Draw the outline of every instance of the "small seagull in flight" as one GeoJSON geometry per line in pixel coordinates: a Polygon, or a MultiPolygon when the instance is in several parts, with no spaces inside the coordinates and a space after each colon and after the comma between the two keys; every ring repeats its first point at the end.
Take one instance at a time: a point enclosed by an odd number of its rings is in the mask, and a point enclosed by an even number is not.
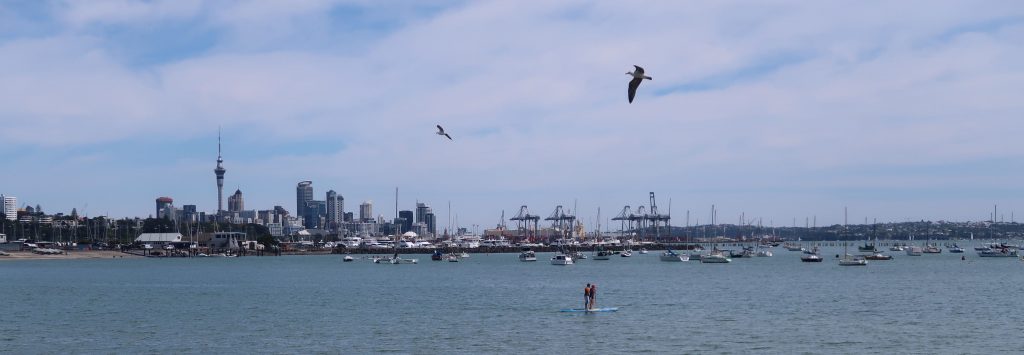
{"type": "Polygon", "coordinates": [[[635,71],[625,73],[628,75],[630,75],[634,78],[629,82],[628,91],[628,97],[629,103],[632,103],[636,93],[636,91],[643,79],[652,80],[652,77],[644,75],[644,69],[634,64],[635,71]]]}
{"type": "Polygon", "coordinates": [[[440,125],[436,125],[436,126],[438,130],[436,133],[438,135],[444,136],[448,138],[449,140],[453,140],[450,135],[448,135],[440,125]]]}

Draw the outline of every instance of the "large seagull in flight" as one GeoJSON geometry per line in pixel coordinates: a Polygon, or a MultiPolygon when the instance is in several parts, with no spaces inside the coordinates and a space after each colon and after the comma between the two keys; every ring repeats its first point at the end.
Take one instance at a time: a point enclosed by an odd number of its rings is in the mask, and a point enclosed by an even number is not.
{"type": "Polygon", "coordinates": [[[448,135],[440,125],[436,125],[436,126],[438,130],[436,133],[438,135],[444,136],[448,138],[449,140],[453,140],[450,135],[448,135]]]}
{"type": "Polygon", "coordinates": [[[637,88],[643,80],[643,79],[652,80],[652,77],[644,75],[644,69],[634,64],[635,71],[625,73],[628,75],[630,75],[634,78],[629,82],[628,91],[628,97],[629,103],[632,103],[636,93],[637,88]]]}

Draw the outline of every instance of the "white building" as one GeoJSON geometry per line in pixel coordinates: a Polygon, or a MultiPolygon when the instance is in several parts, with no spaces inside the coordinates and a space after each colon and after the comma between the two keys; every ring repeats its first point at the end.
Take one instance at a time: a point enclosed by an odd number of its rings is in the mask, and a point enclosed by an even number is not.
{"type": "Polygon", "coordinates": [[[182,242],[182,234],[178,233],[142,233],[135,239],[135,243],[160,245],[161,246],[173,243],[178,243],[182,242]]]}
{"type": "Polygon", "coordinates": [[[12,196],[8,196],[0,195],[0,199],[3,203],[3,212],[8,220],[13,221],[17,219],[17,198],[12,196]]]}

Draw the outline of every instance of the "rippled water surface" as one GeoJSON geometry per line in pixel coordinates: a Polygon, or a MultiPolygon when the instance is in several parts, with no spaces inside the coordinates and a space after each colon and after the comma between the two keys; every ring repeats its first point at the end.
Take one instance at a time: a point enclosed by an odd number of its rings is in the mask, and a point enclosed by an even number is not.
{"type": "Polygon", "coordinates": [[[362,260],[343,264],[339,255],[226,258],[13,261],[0,263],[0,297],[6,306],[0,312],[0,352],[19,353],[355,353],[378,352],[419,353],[457,352],[584,353],[640,352],[675,353],[988,353],[1024,351],[1021,295],[1024,290],[1024,262],[1013,258],[979,258],[970,252],[964,262],[957,253],[912,257],[899,254],[891,261],[871,261],[867,267],[839,267],[833,257],[842,249],[827,249],[825,263],[800,263],[798,253],[776,248],[774,257],[733,260],[732,264],[661,263],[655,253],[605,261],[585,260],[573,266],[552,266],[543,252],[536,263],[519,262],[514,254],[475,254],[459,263],[433,262],[423,254],[418,265],[381,265],[362,260]],[[582,288],[588,281],[599,284],[598,306],[620,308],[619,312],[595,314],[562,313],[558,310],[582,306],[582,288]]]}

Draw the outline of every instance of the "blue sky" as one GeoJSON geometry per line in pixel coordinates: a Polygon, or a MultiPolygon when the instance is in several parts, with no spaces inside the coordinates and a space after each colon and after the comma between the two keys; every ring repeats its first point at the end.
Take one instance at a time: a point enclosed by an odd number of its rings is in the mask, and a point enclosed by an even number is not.
{"type": "Polygon", "coordinates": [[[448,202],[462,225],[491,226],[523,205],[546,217],[556,205],[577,206],[580,219],[593,224],[600,206],[604,220],[625,206],[646,204],[648,191],[656,192],[663,212],[671,199],[675,224],[683,224],[686,210],[704,223],[714,203],[723,222],[736,222],[741,213],[781,225],[816,215],[820,224],[841,223],[843,207],[849,205],[851,220],[983,220],[997,203],[1007,220],[1024,199],[1020,184],[1024,65],[1024,8],[1019,2],[917,1],[812,2],[656,2],[568,1],[546,2],[478,1],[473,2],[100,0],[96,1],[12,1],[0,3],[0,141],[6,153],[0,191],[50,212],[78,209],[91,215],[146,216],[153,213],[154,199],[163,195],[210,212],[217,205],[214,175],[217,129],[223,127],[226,190],[242,189],[248,208],[266,209],[278,204],[294,211],[294,184],[312,179],[317,197],[332,188],[344,196],[349,211],[365,200],[376,200],[376,213],[391,217],[396,185],[403,210],[419,200],[431,203],[446,221],[448,202]],[[655,79],[644,83],[633,104],[626,103],[626,74],[637,63],[655,79]],[[443,124],[456,140],[450,143],[433,134],[433,125],[443,124]]]}

